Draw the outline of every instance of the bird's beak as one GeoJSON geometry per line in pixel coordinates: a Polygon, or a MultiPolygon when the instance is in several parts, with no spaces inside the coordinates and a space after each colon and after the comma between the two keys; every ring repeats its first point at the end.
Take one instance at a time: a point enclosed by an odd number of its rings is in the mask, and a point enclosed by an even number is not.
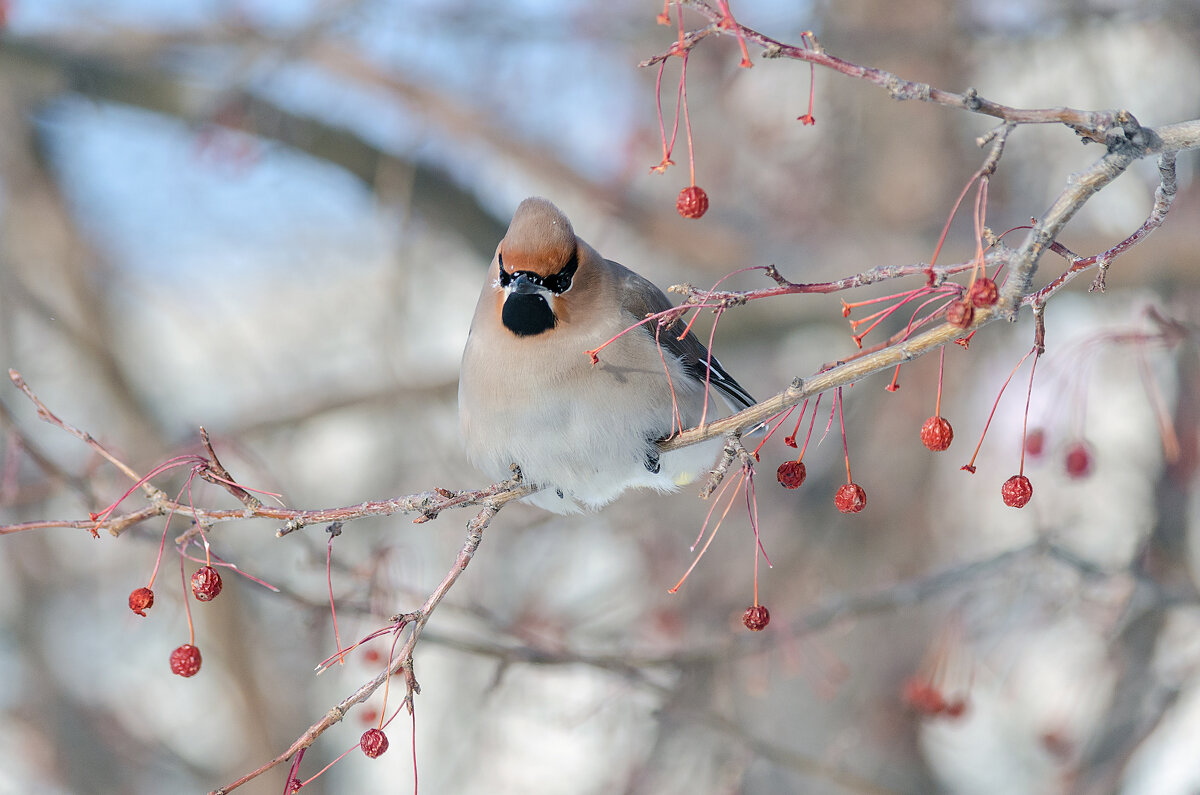
{"type": "Polygon", "coordinates": [[[539,292],[543,289],[540,285],[533,281],[526,274],[518,274],[513,279],[509,286],[510,293],[525,294],[535,294],[539,292]]]}

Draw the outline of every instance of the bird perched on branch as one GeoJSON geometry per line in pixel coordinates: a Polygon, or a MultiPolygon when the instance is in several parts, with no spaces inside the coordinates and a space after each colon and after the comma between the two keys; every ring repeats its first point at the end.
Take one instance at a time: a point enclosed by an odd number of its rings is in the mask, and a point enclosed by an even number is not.
{"type": "Polygon", "coordinates": [[[663,327],[646,316],[672,309],[672,303],[653,283],[617,263],[605,259],[575,234],[569,220],[548,200],[530,197],[519,205],[493,259],[476,308],[462,362],[459,389],[459,417],[469,460],[487,475],[498,480],[509,476],[512,463],[519,466],[525,481],[542,487],[526,500],[560,514],[601,507],[632,486],[671,491],[713,466],[721,440],[661,453],[657,442],[699,423],[707,408],[707,420],[726,414],[711,397],[715,392],[735,411],[755,402],[678,318],[663,327]]]}

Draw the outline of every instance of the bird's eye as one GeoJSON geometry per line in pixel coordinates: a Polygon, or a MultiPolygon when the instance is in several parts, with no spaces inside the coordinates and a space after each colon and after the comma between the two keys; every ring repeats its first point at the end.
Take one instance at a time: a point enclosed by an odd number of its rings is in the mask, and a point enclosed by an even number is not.
{"type": "Polygon", "coordinates": [[[546,278],[545,283],[546,287],[552,292],[556,294],[561,294],[570,288],[573,276],[578,268],[578,249],[574,249],[564,266],[556,273],[546,278]]]}

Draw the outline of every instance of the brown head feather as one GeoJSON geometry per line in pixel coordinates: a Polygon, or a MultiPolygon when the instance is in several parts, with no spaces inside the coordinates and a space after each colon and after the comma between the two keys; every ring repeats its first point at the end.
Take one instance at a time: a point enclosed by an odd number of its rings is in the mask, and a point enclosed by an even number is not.
{"type": "Polygon", "coordinates": [[[498,250],[506,272],[528,271],[543,277],[549,277],[560,271],[567,263],[576,250],[577,243],[575,234],[569,220],[550,202],[541,198],[533,197],[524,200],[517,208],[507,233],[501,242],[498,250]]]}

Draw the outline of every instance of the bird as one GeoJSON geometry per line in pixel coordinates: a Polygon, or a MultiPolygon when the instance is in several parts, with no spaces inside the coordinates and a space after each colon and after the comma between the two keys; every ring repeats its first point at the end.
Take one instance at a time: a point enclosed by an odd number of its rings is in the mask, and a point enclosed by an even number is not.
{"type": "Polygon", "coordinates": [[[710,386],[732,412],[756,403],[678,317],[662,329],[646,316],[671,309],[674,305],[651,281],[605,257],[576,235],[569,220],[551,201],[533,196],[521,202],[495,252],[473,316],[461,364],[458,397],[460,428],[469,462],[488,476],[502,481],[518,466],[524,482],[540,487],[524,501],[562,515],[601,508],[632,487],[672,491],[711,468],[722,445],[721,439],[662,453],[657,443],[722,411],[711,397],[710,386]]]}

